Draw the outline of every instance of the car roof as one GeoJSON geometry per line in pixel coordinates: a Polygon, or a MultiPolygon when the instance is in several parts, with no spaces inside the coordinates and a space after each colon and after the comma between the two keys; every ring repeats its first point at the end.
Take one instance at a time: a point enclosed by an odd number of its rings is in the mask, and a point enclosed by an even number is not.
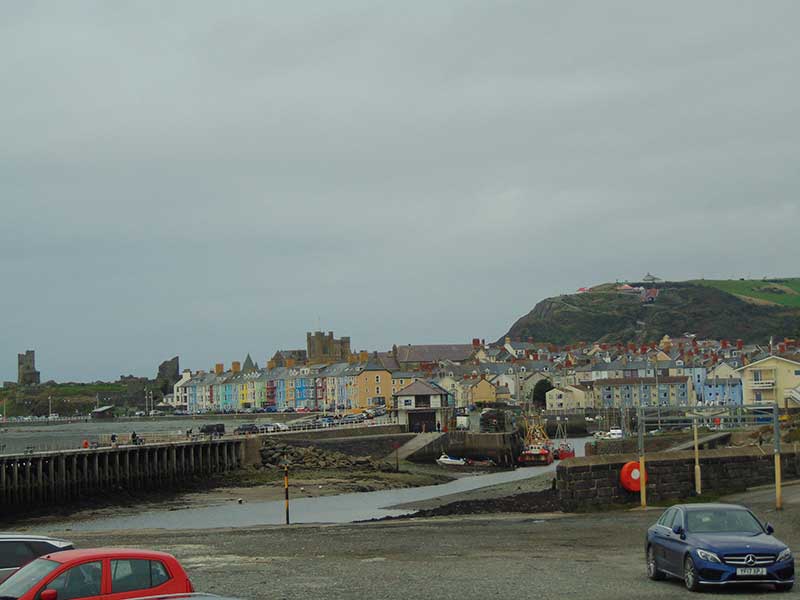
{"type": "Polygon", "coordinates": [[[46,555],[43,557],[63,564],[69,561],[97,558],[116,558],[121,557],[130,558],[153,559],[175,559],[172,555],[166,553],[148,550],[120,548],[93,548],[89,549],[68,550],[46,555]]]}
{"type": "Polygon", "coordinates": [[[214,594],[194,592],[192,593],[187,593],[169,594],[153,596],[146,596],[130,599],[133,600],[238,600],[234,598],[226,596],[222,597],[214,594]]]}
{"type": "Polygon", "coordinates": [[[5,532],[0,532],[0,540],[10,539],[31,540],[48,540],[63,541],[58,538],[54,538],[49,536],[43,535],[21,533],[5,532]]]}
{"type": "Polygon", "coordinates": [[[730,510],[748,510],[747,508],[740,505],[721,503],[697,503],[693,504],[682,504],[674,505],[675,508],[680,508],[688,512],[694,511],[705,510],[725,509],[730,510]]]}

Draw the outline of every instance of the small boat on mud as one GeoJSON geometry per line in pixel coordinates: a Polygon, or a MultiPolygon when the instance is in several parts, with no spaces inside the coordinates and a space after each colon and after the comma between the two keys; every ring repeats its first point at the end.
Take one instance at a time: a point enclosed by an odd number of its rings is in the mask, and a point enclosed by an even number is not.
{"type": "Polygon", "coordinates": [[[441,466],[467,466],[467,462],[464,458],[451,457],[446,454],[442,454],[436,461],[437,464],[441,466]]]}

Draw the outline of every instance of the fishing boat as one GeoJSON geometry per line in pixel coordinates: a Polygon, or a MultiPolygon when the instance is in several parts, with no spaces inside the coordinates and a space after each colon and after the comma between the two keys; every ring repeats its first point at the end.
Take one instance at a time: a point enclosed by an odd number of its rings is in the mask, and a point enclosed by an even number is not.
{"type": "Polygon", "coordinates": [[[535,466],[548,465],[552,463],[554,459],[550,441],[545,429],[538,418],[531,409],[525,417],[525,438],[523,448],[517,458],[517,464],[520,466],[535,466]]]}
{"type": "Polygon", "coordinates": [[[467,461],[463,458],[451,457],[446,454],[442,454],[435,462],[441,466],[463,466],[467,465],[467,461]]]}
{"type": "Polygon", "coordinates": [[[575,450],[573,446],[568,442],[564,441],[559,444],[553,451],[555,459],[562,460],[575,457],[575,450]]]}
{"type": "Polygon", "coordinates": [[[569,458],[575,457],[575,450],[573,445],[569,442],[567,437],[566,422],[557,417],[557,427],[555,436],[558,441],[552,451],[556,460],[563,460],[569,458]]]}
{"type": "Polygon", "coordinates": [[[537,466],[548,465],[552,463],[554,459],[553,454],[550,449],[546,444],[539,444],[535,443],[526,445],[518,457],[517,462],[519,466],[537,466]]]}

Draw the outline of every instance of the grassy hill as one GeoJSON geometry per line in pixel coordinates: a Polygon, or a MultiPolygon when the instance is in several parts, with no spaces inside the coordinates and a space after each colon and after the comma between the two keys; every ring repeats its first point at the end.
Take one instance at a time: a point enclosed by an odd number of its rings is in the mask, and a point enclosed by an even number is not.
{"type": "Polygon", "coordinates": [[[97,398],[112,397],[118,398],[126,393],[126,388],[123,384],[97,382],[99,383],[48,383],[37,386],[19,386],[7,388],[0,388],[0,406],[5,403],[8,416],[34,415],[39,416],[48,415],[51,397],[53,411],[63,416],[72,415],[76,413],[86,414],[96,406],[97,398]]]}
{"type": "Polygon", "coordinates": [[[689,283],[715,288],[737,296],[743,300],[757,304],[786,306],[800,308],[800,278],[774,278],[776,279],[752,280],[694,280],[689,283]]]}
{"type": "Polygon", "coordinates": [[[629,341],[644,342],[656,341],[666,334],[674,337],[690,331],[700,337],[738,339],[755,343],[768,341],[769,337],[800,337],[800,304],[794,304],[796,296],[791,292],[800,280],[796,279],[780,279],[773,282],[757,281],[697,281],[659,284],[659,297],[653,305],[642,304],[638,296],[618,293],[614,284],[604,284],[587,293],[558,296],[541,301],[526,315],[517,320],[506,334],[513,339],[528,339],[563,344],[581,341],[625,342],[629,341]],[[734,285],[730,290],[724,289],[727,284],[734,285]],[[786,286],[773,289],[766,286],[786,286]]]}

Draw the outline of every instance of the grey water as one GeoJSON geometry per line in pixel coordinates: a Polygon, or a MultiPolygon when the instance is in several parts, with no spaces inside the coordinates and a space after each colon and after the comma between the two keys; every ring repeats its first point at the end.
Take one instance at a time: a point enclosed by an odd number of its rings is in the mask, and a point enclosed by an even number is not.
{"type": "MultiPolygon", "coordinates": [[[[463,477],[443,484],[421,487],[292,499],[290,503],[291,523],[343,523],[409,514],[415,510],[386,508],[401,504],[424,501],[448,495],[530,478],[555,471],[556,463],[547,466],[520,468],[515,470],[463,477]]],[[[173,510],[163,509],[149,510],[134,514],[88,519],[67,520],[33,529],[89,531],[129,530],[136,529],[166,529],[171,530],[249,527],[263,525],[280,525],[286,521],[283,500],[240,504],[228,502],[207,506],[173,510]]],[[[590,438],[578,438],[571,440],[579,456],[583,455],[584,443],[590,438]]]]}

